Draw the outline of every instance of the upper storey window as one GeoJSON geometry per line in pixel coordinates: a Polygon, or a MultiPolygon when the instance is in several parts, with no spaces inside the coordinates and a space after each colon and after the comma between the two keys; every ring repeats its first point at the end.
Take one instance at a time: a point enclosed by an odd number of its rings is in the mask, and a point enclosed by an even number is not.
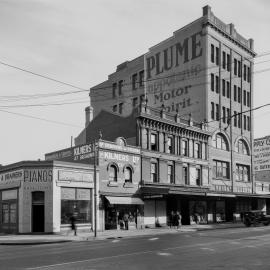
{"type": "Polygon", "coordinates": [[[122,95],[123,85],[123,80],[120,80],[118,84],[118,93],[120,97],[122,95]]]}
{"type": "Polygon", "coordinates": [[[247,143],[244,140],[240,139],[239,139],[236,144],[236,152],[244,155],[249,155],[249,151],[247,143]]]}
{"type": "Polygon", "coordinates": [[[113,83],[112,88],[112,97],[115,98],[116,97],[117,83],[113,83]]]}
{"type": "Polygon", "coordinates": [[[211,62],[214,63],[215,61],[215,48],[213,44],[211,44],[211,62]]]}
{"type": "Polygon", "coordinates": [[[112,181],[117,182],[117,167],[115,165],[111,165],[109,168],[109,180],[112,181]]]}
{"type": "Polygon", "coordinates": [[[144,86],[144,70],[143,70],[139,72],[139,85],[140,87],[144,86]]]}
{"type": "Polygon", "coordinates": [[[155,151],[159,150],[157,148],[157,134],[151,134],[150,137],[150,149],[154,151],[155,151]]]}
{"type": "Polygon", "coordinates": [[[229,151],[229,147],[228,142],[226,138],[223,134],[219,133],[218,133],[214,136],[213,141],[213,147],[217,148],[218,149],[229,151]]]}
{"type": "Polygon", "coordinates": [[[136,73],[132,75],[132,90],[136,90],[137,88],[137,86],[138,74],[136,73]]]}

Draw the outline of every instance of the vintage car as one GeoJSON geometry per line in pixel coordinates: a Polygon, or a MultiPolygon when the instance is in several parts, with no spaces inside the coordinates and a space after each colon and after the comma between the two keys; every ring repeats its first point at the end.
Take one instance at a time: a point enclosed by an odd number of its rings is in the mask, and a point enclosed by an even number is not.
{"type": "Polygon", "coordinates": [[[270,215],[266,215],[264,211],[258,210],[250,210],[252,211],[244,212],[243,215],[243,220],[244,224],[248,227],[252,225],[252,224],[255,226],[261,224],[265,225],[266,226],[270,224],[270,215]]]}

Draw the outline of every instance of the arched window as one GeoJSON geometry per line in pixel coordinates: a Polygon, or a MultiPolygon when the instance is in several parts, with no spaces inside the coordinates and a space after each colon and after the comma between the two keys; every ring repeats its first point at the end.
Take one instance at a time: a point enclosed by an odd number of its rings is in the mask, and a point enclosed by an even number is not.
{"type": "Polygon", "coordinates": [[[117,182],[117,167],[114,165],[110,165],[109,170],[109,179],[110,181],[114,181],[117,182]]]}
{"type": "Polygon", "coordinates": [[[244,155],[249,155],[249,151],[247,143],[244,140],[240,139],[236,142],[236,152],[244,155]]]}
{"type": "Polygon", "coordinates": [[[229,149],[229,147],[228,142],[226,138],[223,134],[219,133],[218,133],[214,136],[213,141],[213,147],[217,148],[218,149],[226,150],[227,152],[229,149]]]}
{"type": "Polygon", "coordinates": [[[124,172],[125,178],[125,183],[132,183],[132,171],[130,167],[126,167],[124,172]]]}

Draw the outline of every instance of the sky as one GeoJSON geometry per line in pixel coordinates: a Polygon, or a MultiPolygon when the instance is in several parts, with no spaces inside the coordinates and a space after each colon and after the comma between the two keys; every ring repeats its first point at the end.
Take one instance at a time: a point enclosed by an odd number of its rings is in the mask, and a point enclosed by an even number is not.
{"type": "MultiPolygon", "coordinates": [[[[85,118],[84,109],[89,104],[88,89],[93,86],[106,80],[109,74],[114,72],[118,64],[146,53],[150,47],[171,36],[177,29],[202,16],[202,6],[210,5],[215,15],[226,23],[234,23],[237,31],[246,38],[253,38],[255,51],[259,56],[255,59],[254,90],[254,108],[270,102],[270,91],[267,79],[270,75],[270,47],[269,27],[270,23],[270,0],[229,0],[225,1],[215,0],[206,1],[196,0],[84,0],[0,0],[0,31],[1,35],[0,56],[0,164],[5,165],[23,160],[31,160],[44,159],[44,154],[50,152],[69,147],[73,138],[77,136],[84,127],[85,118]],[[10,67],[15,66],[69,84],[65,85],[10,67]],[[46,97],[44,95],[71,91],[76,93],[46,97]],[[55,105],[43,106],[50,103],[55,105]]],[[[254,138],[270,135],[270,106],[255,111],[254,124],[254,138]]]]}

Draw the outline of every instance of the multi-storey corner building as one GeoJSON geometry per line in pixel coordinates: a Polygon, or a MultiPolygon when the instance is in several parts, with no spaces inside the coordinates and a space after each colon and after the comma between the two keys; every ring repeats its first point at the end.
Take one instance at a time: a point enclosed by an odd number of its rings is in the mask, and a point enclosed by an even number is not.
{"type": "MultiPolygon", "coordinates": [[[[206,147],[208,151],[209,168],[208,173],[210,190],[215,193],[212,197],[216,196],[216,200],[206,206],[201,203],[199,208],[213,209],[207,215],[207,221],[232,220],[234,215],[239,218],[241,212],[260,207],[265,204],[265,200],[259,201],[255,194],[252,163],[253,119],[252,111],[253,101],[253,59],[255,55],[252,39],[246,39],[237,32],[233,24],[226,24],[214,15],[209,6],[205,6],[201,17],[176,31],[167,39],[152,47],[143,55],[119,65],[114,73],[110,75],[106,81],[90,89],[90,106],[86,110],[86,127],[75,140],[76,144],[88,142],[97,137],[100,130],[105,140],[113,140],[119,136],[123,136],[129,144],[139,146],[144,150],[144,142],[138,132],[139,127],[138,120],[134,109],[141,103],[146,101],[149,110],[158,109],[172,115],[207,126],[207,131],[211,136],[206,147]]],[[[159,124],[152,124],[147,128],[148,140],[155,140],[155,135],[160,142],[164,139],[154,134],[158,129],[160,134],[166,133],[163,128],[169,125],[169,119],[161,118],[159,124]]],[[[187,150],[193,159],[198,147],[196,143],[197,138],[191,132],[192,141],[187,144],[187,150]]],[[[180,140],[186,137],[175,133],[170,128],[167,134],[169,142],[176,145],[175,136],[179,136],[180,140]]],[[[175,159],[166,157],[164,148],[158,148],[161,156],[165,155],[168,173],[171,169],[170,164],[175,159]]],[[[157,176],[160,182],[164,181],[164,166],[162,161],[156,169],[161,175],[157,176]]],[[[152,182],[150,174],[142,174],[142,185],[152,182]]],[[[182,152],[174,152],[184,169],[185,160],[182,152]]],[[[142,152],[157,159],[157,154],[150,149],[142,152]]],[[[207,166],[196,159],[193,163],[199,166],[207,166]]],[[[196,174],[196,166],[191,166],[191,171],[196,174]]],[[[176,205],[167,201],[167,211],[170,204],[176,205]]],[[[142,171],[146,165],[142,162],[142,171]]],[[[210,196],[206,190],[205,197],[210,196]]],[[[156,165],[151,165],[153,171],[156,165]]],[[[184,205],[179,208],[187,209],[184,205]]],[[[178,171],[173,171],[176,176],[178,171]]]]}

